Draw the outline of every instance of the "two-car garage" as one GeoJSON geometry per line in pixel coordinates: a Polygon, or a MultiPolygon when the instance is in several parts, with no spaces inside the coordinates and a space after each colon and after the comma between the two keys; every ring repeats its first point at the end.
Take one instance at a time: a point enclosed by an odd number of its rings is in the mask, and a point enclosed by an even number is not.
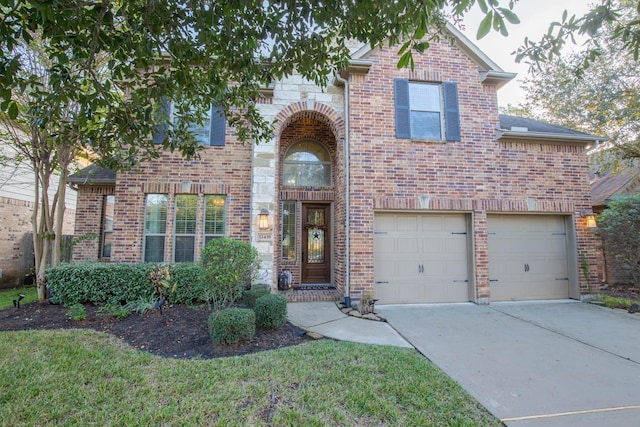
{"type": "MultiPolygon", "coordinates": [[[[471,215],[463,213],[376,213],[374,223],[374,267],[375,297],[382,303],[422,303],[475,301],[475,290],[473,260],[473,238],[471,215]]],[[[488,214],[487,219],[487,232],[489,259],[490,301],[513,300],[560,299],[569,297],[569,239],[567,216],[557,215],[514,215],[488,214]]]]}

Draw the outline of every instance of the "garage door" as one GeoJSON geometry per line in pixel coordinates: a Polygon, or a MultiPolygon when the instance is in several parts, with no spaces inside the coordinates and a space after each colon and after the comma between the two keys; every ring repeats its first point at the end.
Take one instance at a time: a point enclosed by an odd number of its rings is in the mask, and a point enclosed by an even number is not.
{"type": "Polygon", "coordinates": [[[495,301],[550,299],[569,298],[569,282],[567,262],[567,236],[564,217],[560,216],[510,215],[488,215],[488,226],[490,289],[490,300],[495,301]]]}
{"type": "Polygon", "coordinates": [[[374,228],[374,259],[375,297],[379,299],[379,303],[415,303],[438,302],[458,302],[469,301],[468,258],[468,237],[466,216],[462,214],[435,215],[431,214],[397,214],[381,213],[375,215],[374,228]]]}

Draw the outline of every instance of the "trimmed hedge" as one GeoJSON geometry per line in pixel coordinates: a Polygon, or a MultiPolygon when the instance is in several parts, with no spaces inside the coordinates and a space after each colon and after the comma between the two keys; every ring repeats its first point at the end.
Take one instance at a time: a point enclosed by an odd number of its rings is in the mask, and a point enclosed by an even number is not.
{"type": "MultiPolygon", "coordinates": [[[[156,264],[150,263],[106,263],[89,262],[85,263],[62,264],[47,271],[47,285],[52,295],[50,302],[69,306],[79,303],[91,303],[100,305],[111,304],[117,302],[123,304],[152,299],[154,291],[149,274],[154,268],[156,264]]],[[[203,290],[206,286],[206,279],[205,272],[199,264],[187,263],[180,263],[173,266],[171,273],[171,282],[176,285],[175,292],[168,292],[168,298],[171,303],[194,303],[202,301],[203,290]]]]}
{"type": "Polygon", "coordinates": [[[270,329],[279,327],[286,322],[287,308],[287,302],[284,296],[276,294],[268,294],[260,297],[256,300],[254,309],[256,317],[256,324],[259,328],[270,329]]]}
{"type": "Polygon", "coordinates": [[[91,262],[85,263],[62,264],[47,271],[47,285],[51,293],[51,302],[68,306],[80,303],[104,304],[115,301],[125,303],[137,300],[141,298],[149,298],[154,294],[149,278],[150,271],[154,268],[154,264],[138,263],[101,263],[91,262]]]}
{"type": "Polygon", "coordinates": [[[253,310],[244,308],[227,308],[215,311],[209,316],[208,322],[211,338],[215,344],[232,344],[244,340],[250,340],[255,335],[256,321],[256,316],[253,310]]]}
{"type": "Polygon", "coordinates": [[[198,263],[177,263],[171,271],[171,281],[176,287],[175,292],[168,294],[170,302],[182,304],[191,304],[200,302],[204,302],[202,297],[206,284],[206,275],[204,269],[198,263]]]}
{"type": "Polygon", "coordinates": [[[254,308],[256,300],[262,296],[266,295],[271,293],[271,287],[266,284],[254,284],[251,289],[243,291],[243,300],[249,308],[254,308]]]}

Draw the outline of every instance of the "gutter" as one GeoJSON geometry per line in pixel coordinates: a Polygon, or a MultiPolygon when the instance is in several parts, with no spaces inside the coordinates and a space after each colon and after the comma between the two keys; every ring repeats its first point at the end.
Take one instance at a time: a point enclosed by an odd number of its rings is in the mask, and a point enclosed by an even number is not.
{"type": "Polygon", "coordinates": [[[340,74],[336,74],[336,80],[344,86],[344,109],[345,135],[344,140],[345,172],[345,275],[344,298],[344,303],[345,307],[351,307],[350,290],[350,155],[349,132],[349,89],[348,78],[343,78],[340,74]]]}
{"type": "Polygon", "coordinates": [[[535,140],[550,142],[567,143],[581,143],[585,145],[594,144],[596,147],[601,142],[608,139],[605,137],[595,136],[583,134],[572,134],[554,133],[508,130],[498,129],[496,138],[499,140],[502,139],[535,140]]]}

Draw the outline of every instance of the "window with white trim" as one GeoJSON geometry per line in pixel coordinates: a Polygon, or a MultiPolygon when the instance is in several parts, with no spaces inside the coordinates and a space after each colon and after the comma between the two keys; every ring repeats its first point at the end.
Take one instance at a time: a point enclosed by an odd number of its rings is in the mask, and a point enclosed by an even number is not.
{"type": "Polygon", "coordinates": [[[101,253],[101,258],[110,258],[111,252],[112,238],[114,219],[115,199],[115,195],[108,195],[104,197],[103,207],[102,224],[101,253]]]}
{"type": "Polygon", "coordinates": [[[195,245],[197,217],[198,196],[189,194],[181,194],[175,196],[174,245],[173,256],[174,262],[193,262],[195,259],[195,245]]]}
{"type": "Polygon", "coordinates": [[[168,198],[167,194],[147,194],[145,201],[144,245],[143,250],[143,260],[146,262],[163,262],[164,260],[168,198]]]}
{"type": "Polygon", "coordinates": [[[204,245],[212,239],[225,236],[226,224],[226,197],[222,195],[206,195],[205,200],[204,227],[204,245]]]}

